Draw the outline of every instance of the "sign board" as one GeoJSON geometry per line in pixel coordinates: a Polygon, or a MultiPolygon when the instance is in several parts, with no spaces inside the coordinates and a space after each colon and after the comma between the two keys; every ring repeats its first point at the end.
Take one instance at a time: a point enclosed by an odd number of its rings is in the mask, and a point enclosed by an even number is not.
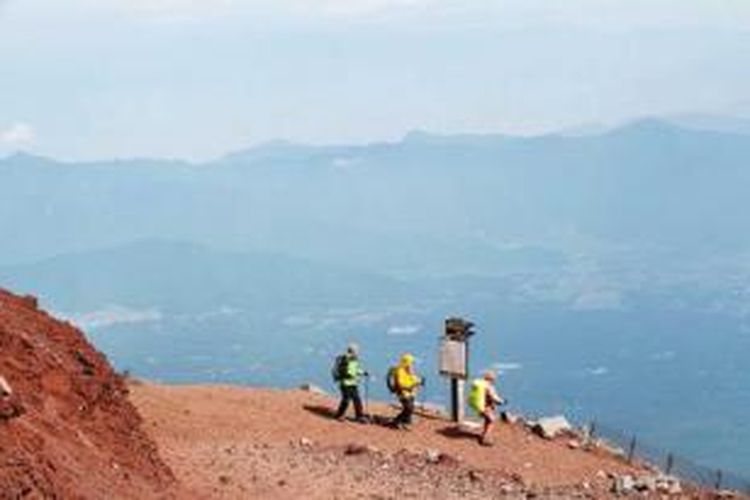
{"type": "Polygon", "coordinates": [[[467,376],[467,347],[465,342],[446,339],[442,339],[440,348],[439,365],[440,374],[445,376],[465,379],[467,376]]]}

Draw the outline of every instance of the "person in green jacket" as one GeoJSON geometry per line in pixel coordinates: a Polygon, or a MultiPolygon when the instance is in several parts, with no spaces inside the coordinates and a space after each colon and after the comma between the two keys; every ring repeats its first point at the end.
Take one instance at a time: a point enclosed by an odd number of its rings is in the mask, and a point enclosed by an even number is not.
{"type": "Polygon", "coordinates": [[[367,420],[364,414],[362,402],[359,392],[359,382],[361,377],[369,375],[362,368],[359,361],[359,348],[355,343],[348,346],[346,353],[338,357],[334,369],[334,378],[339,384],[341,395],[341,400],[335,416],[339,421],[344,421],[346,412],[349,406],[350,401],[353,402],[357,422],[366,423],[367,420]]]}

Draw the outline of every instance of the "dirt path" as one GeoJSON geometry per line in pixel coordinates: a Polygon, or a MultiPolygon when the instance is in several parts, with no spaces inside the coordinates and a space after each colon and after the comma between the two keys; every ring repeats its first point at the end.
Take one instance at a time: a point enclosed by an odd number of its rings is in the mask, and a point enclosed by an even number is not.
{"type": "MultiPolygon", "coordinates": [[[[337,401],[333,398],[302,391],[282,391],[221,386],[165,386],[139,384],[131,386],[131,398],[145,419],[147,431],[159,445],[161,455],[186,486],[201,498],[483,498],[507,495],[523,497],[529,492],[598,498],[605,496],[612,481],[604,475],[609,472],[624,473],[631,469],[608,455],[569,448],[567,439],[551,442],[532,435],[523,426],[501,424],[495,435],[496,446],[489,448],[479,447],[473,436],[457,431],[451,423],[437,419],[420,418],[412,431],[397,431],[382,426],[335,422],[329,416],[337,401]]],[[[395,411],[386,405],[376,405],[371,409],[378,415],[393,415],[395,411]]]]}

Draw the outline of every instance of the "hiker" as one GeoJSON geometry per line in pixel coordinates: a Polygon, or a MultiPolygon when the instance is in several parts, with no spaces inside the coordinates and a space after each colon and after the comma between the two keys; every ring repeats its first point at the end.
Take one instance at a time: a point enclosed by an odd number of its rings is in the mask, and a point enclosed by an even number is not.
{"type": "Polygon", "coordinates": [[[338,421],[345,421],[345,414],[348,408],[350,401],[353,402],[357,422],[366,423],[367,421],[363,411],[362,401],[359,392],[359,381],[362,376],[368,377],[370,375],[361,368],[359,361],[359,347],[355,344],[350,344],[345,353],[337,357],[333,369],[333,379],[338,382],[341,394],[341,401],[335,416],[338,421]]]}
{"type": "Polygon", "coordinates": [[[483,420],[483,429],[479,439],[479,443],[484,446],[493,446],[488,437],[494,425],[496,418],[495,410],[497,405],[505,403],[504,401],[498,394],[494,386],[496,376],[493,371],[489,370],[484,373],[482,377],[474,380],[472,383],[469,396],[469,405],[483,420]]]}
{"type": "Polygon", "coordinates": [[[391,392],[395,393],[401,403],[402,409],[392,422],[393,426],[400,429],[408,430],[412,422],[412,417],[414,412],[416,393],[419,387],[425,383],[423,379],[414,373],[414,356],[407,353],[402,356],[398,365],[389,370],[388,379],[388,385],[391,392]]]}

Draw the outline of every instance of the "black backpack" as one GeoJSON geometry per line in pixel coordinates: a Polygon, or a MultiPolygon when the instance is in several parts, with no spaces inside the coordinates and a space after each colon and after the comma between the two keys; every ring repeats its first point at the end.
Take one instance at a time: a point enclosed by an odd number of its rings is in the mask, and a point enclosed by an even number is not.
{"type": "Polygon", "coordinates": [[[389,391],[394,394],[397,394],[401,391],[398,385],[397,372],[397,366],[392,366],[394,367],[389,368],[386,378],[386,384],[389,391]]]}
{"type": "Polygon", "coordinates": [[[340,354],[342,355],[337,356],[334,362],[334,364],[331,370],[332,377],[335,382],[340,382],[344,380],[347,376],[348,362],[349,362],[348,357],[344,354],[340,354]]]}

